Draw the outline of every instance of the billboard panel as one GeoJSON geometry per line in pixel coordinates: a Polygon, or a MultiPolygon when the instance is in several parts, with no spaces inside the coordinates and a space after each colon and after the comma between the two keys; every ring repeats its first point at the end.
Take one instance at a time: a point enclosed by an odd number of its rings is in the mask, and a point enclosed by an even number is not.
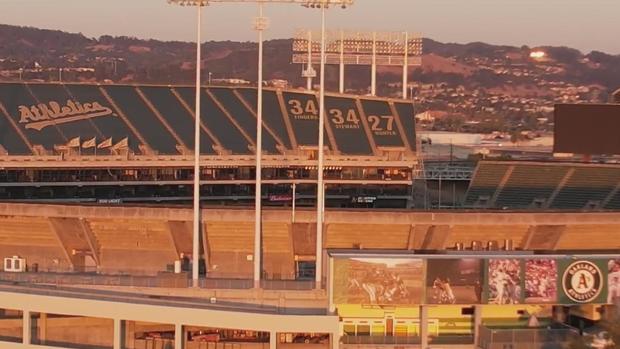
{"type": "Polygon", "coordinates": [[[558,268],[560,277],[559,282],[560,295],[559,300],[559,304],[580,304],[597,303],[602,304],[607,302],[607,294],[605,284],[607,281],[608,267],[609,269],[608,260],[587,260],[562,260],[558,261],[558,268]]]}
{"type": "Polygon", "coordinates": [[[555,106],[555,119],[554,152],[559,153],[592,154],[620,154],[620,138],[619,134],[620,126],[620,104],[595,105],[589,104],[561,104],[555,106]]]}
{"type": "Polygon", "coordinates": [[[525,303],[532,304],[553,303],[557,302],[557,280],[558,276],[557,261],[553,259],[531,259],[525,261],[525,303]]]}
{"type": "Polygon", "coordinates": [[[608,293],[607,304],[615,304],[615,302],[620,301],[620,259],[613,259],[608,262],[608,293]]]}
{"type": "Polygon", "coordinates": [[[426,304],[477,304],[481,302],[482,284],[482,260],[478,259],[464,258],[466,259],[428,259],[427,264],[426,293],[426,304]]]}
{"type": "Polygon", "coordinates": [[[344,258],[334,260],[334,285],[333,289],[334,303],[341,304],[386,305],[403,305],[422,304],[424,272],[424,260],[415,258],[344,258]]]}
{"type": "Polygon", "coordinates": [[[487,300],[489,304],[497,304],[501,305],[510,304],[518,304],[522,303],[522,265],[520,259],[491,259],[488,261],[487,278],[487,288],[488,286],[487,300]]]}

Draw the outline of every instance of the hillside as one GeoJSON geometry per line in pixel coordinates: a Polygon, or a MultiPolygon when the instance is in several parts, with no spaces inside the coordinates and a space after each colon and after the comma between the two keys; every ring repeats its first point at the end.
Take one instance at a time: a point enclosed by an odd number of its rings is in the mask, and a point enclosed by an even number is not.
{"type": "MultiPolygon", "coordinates": [[[[443,43],[424,38],[424,54],[422,66],[411,72],[412,90],[419,110],[441,110],[466,119],[486,118],[489,113],[517,120],[516,124],[532,123],[524,119],[549,115],[549,108],[558,102],[606,102],[610,93],[620,86],[620,55],[611,55],[601,52],[584,53],[567,47],[526,47],[500,46],[477,42],[465,44],[443,43]],[[532,59],[530,53],[535,50],[545,52],[545,59],[532,59]]],[[[0,25],[0,80],[58,81],[62,72],[62,81],[174,84],[193,83],[195,48],[194,43],[145,40],[128,37],[112,37],[88,38],[81,34],[6,25],[0,25]]],[[[257,43],[224,41],[204,43],[202,67],[215,79],[240,79],[255,83],[257,72],[256,61],[257,43]]],[[[288,81],[290,87],[300,87],[305,85],[301,75],[301,67],[291,64],[292,40],[273,40],[265,42],[265,80],[279,79],[288,81]]],[[[384,96],[399,96],[402,69],[398,68],[380,67],[378,93],[384,96]]],[[[365,94],[370,83],[370,69],[366,67],[348,67],[346,88],[349,92],[365,94]]],[[[327,89],[337,89],[338,79],[337,66],[327,66],[327,89]]]]}

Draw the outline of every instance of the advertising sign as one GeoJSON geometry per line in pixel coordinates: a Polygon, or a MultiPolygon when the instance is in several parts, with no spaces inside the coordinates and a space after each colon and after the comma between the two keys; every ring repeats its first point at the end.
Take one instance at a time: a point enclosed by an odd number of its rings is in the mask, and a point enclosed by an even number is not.
{"type": "Polygon", "coordinates": [[[497,304],[501,305],[510,304],[518,304],[522,303],[522,276],[521,260],[517,259],[491,259],[488,261],[487,278],[487,285],[488,289],[487,300],[489,304],[497,304]]]}
{"type": "Polygon", "coordinates": [[[525,261],[525,303],[532,304],[557,303],[558,294],[558,278],[557,261],[553,259],[531,259],[525,261]]]}
{"type": "Polygon", "coordinates": [[[615,304],[615,302],[620,301],[620,259],[613,259],[608,262],[608,295],[607,304],[615,304]]]}
{"type": "Polygon", "coordinates": [[[392,258],[352,258],[348,259],[334,259],[334,303],[340,304],[389,305],[399,305],[422,304],[424,272],[424,264],[422,259],[408,258],[404,259],[392,258]]]}
{"type": "Polygon", "coordinates": [[[429,259],[427,263],[426,296],[426,303],[431,304],[477,304],[481,302],[482,286],[482,273],[483,265],[482,260],[476,259],[429,259]]]}
{"type": "Polygon", "coordinates": [[[576,304],[603,303],[607,303],[607,296],[605,288],[605,283],[607,280],[608,262],[603,260],[559,260],[560,277],[559,282],[559,288],[561,292],[559,303],[564,304],[576,304]]]}
{"type": "Polygon", "coordinates": [[[453,305],[493,304],[498,305],[533,304],[613,304],[620,300],[620,258],[583,259],[563,257],[550,258],[531,256],[516,258],[471,258],[467,256],[443,258],[428,256],[402,257],[366,256],[359,258],[348,256],[334,259],[333,270],[333,303],[338,304],[375,305],[380,306],[453,305]]]}

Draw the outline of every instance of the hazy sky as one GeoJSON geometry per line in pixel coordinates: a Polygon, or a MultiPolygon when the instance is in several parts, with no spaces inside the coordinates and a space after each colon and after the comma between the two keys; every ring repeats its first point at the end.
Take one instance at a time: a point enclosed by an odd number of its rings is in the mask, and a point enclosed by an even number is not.
{"type": "MultiPolygon", "coordinates": [[[[388,30],[420,32],[426,37],[447,42],[462,42],[481,41],[498,44],[523,45],[566,45],[586,51],[599,50],[620,55],[620,0],[356,0],[356,5],[346,10],[338,8],[329,10],[328,25],[332,29],[388,30]]],[[[0,0],[0,23],[29,26],[78,32],[94,38],[103,34],[136,36],[142,38],[191,41],[194,37],[195,13],[192,9],[170,5],[164,0],[0,0]]],[[[252,28],[252,21],[258,7],[253,4],[213,4],[205,10],[204,37],[208,40],[255,40],[256,35],[252,28]]],[[[320,20],[318,11],[291,4],[266,5],[265,15],[271,18],[271,28],[266,34],[266,39],[291,37],[296,28],[317,28],[320,20]]]]}

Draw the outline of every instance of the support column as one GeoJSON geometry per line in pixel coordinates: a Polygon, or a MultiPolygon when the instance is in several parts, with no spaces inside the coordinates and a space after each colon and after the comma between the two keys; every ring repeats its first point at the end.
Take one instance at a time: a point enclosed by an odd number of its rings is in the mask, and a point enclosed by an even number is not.
{"type": "Polygon", "coordinates": [[[371,94],[372,96],[376,96],[376,88],[377,68],[377,56],[376,58],[377,53],[376,36],[376,32],[373,32],[372,58],[371,75],[371,94]]]}
{"type": "Polygon", "coordinates": [[[403,73],[402,92],[403,99],[407,99],[408,98],[407,94],[408,80],[408,54],[409,56],[408,47],[408,32],[405,32],[404,49],[405,50],[404,55],[403,73]]]}
{"type": "Polygon", "coordinates": [[[482,306],[480,305],[475,305],[474,308],[474,343],[475,345],[479,345],[480,333],[480,329],[482,325],[482,306]]]}
{"type": "Polygon", "coordinates": [[[271,331],[269,335],[269,349],[277,349],[277,332],[273,331],[271,331]]]}
{"type": "Polygon", "coordinates": [[[180,324],[175,324],[175,332],[174,349],[183,349],[184,347],[184,335],[183,326],[180,324]]]}
{"type": "Polygon", "coordinates": [[[39,322],[39,338],[41,345],[45,345],[46,344],[47,332],[47,313],[40,313],[39,322]]]}
{"type": "Polygon", "coordinates": [[[113,332],[113,349],[122,349],[122,323],[123,321],[119,319],[114,319],[113,332]]]}
{"type": "Polygon", "coordinates": [[[335,306],[333,296],[333,292],[334,278],[333,274],[334,270],[334,260],[328,256],[329,260],[328,279],[327,292],[328,290],[328,307],[329,311],[331,314],[335,313],[335,306]]]}
{"type": "Polygon", "coordinates": [[[330,345],[330,349],[338,349],[339,347],[339,341],[340,335],[337,333],[330,333],[329,338],[330,345]]]}
{"type": "Polygon", "coordinates": [[[31,318],[31,312],[28,310],[23,310],[22,313],[22,343],[26,346],[30,346],[32,341],[31,334],[32,323],[31,318]]]}
{"type": "Polygon", "coordinates": [[[320,77],[319,106],[319,123],[318,156],[317,187],[317,211],[316,250],[315,275],[315,285],[316,289],[321,289],[322,284],[323,258],[323,233],[325,189],[324,184],[324,133],[325,111],[325,66],[326,36],[326,6],[324,3],[321,8],[321,42],[320,77]]]}
{"type": "Polygon", "coordinates": [[[420,306],[420,316],[419,314],[420,322],[420,331],[421,345],[421,349],[427,349],[428,347],[428,307],[426,306],[420,306]]]}
{"type": "Polygon", "coordinates": [[[313,77],[311,76],[312,66],[312,33],[309,29],[308,34],[308,61],[306,69],[307,87],[307,91],[311,91],[313,87],[313,77]]]}
{"type": "Polygon", "coordinates": [[[292,186],[292,223],[295,223],[296,215],[296,183],[293,183],[292,186]]]}
{"type": "Polygon", "coordinates": [[[201,178],[200,161],[201,150],[200,144],[201,102],[201,37],[202,5],[200,2],[197,6],[197,24],[196,59],[196,76],[195,111],[194,140],[195,144],[194,155],[194,167],[193,172],[194,176],[193,185],[193,223],[192,256],[192,287],[199,288],[199,270],[200,254],[199,250],[200,242],[201,223],[200,210],[200,182],[201,178]]]}
{"type": "Polygon", "coordinates": [[[256,176],[255,199],[255,220],[254,243],[254,287],[259,289],[262,275],[262,207],[262,135],[263,95],[263,33],[267,26],[267,20],[263,15],[263,3],[259,1],[259,15],[256,20],[255,28],[258,32],[259,47],[258,60],[258,75],[257,98],[257,122],[256,145],[256,176]]]}
{"type": "Polygon", "coordinates": [[[341,31],[340,46],[340,66],[339,91],[342,95],[343,94],[345,90],[344,83],[345,75],[344,48],[344,31],[341,31]]]}
{"type": "Polygon", "coordinates": [[[126,349],[127,348],[134,348],[135,346],[135,321],[129,321],[125,320],[124,322],[123,320],[123,327],[122,327],[124,331],[123,334],[124,339],[123,341],[126,349]]]}

